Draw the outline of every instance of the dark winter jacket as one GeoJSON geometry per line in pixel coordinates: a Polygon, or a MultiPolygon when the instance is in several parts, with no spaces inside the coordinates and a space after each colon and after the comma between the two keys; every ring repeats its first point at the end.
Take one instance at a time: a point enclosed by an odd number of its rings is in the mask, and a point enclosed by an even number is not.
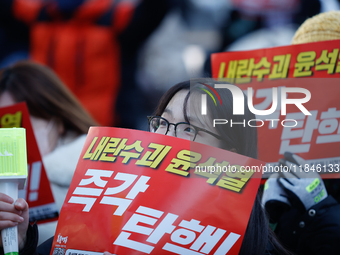
{"type": "Polygon", "coordinates": [[[306,254],[310,255],[317,254],[317,255],[324,254],[330,255],[335,254],[340,254],[340,205],[332,196],[328,196],[327,198],[306,211],[301,211],[297,208],[293,208],[282,216],[275,230],[275,232],[282,243],[290,250],[298,255],[302,255],[306,254]]]}

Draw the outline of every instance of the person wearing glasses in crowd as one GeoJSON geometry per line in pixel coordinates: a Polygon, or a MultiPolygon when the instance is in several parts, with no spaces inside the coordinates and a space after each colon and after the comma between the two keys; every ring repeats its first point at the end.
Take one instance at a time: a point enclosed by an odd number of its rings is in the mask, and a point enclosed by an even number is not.
{"type": "MultiPolygon", "coordinates": [[[[149,124],[149,131],[155,133],[163,134],[166,135],[171,134],[170,128],[171,129],[172,124],[173,126],[173,136],[184,139],[188,140],[195,141],[196,137],[199,132],[204,132],[214,137],[219,140],[223,140],[223,138],[219,135],[215,134],[212,132],[208,130],[194,125],[187,122],[170,123],[166,118],[159,116],[148,116],[149,124]]],[[[200,141],[202,139],[197,139],[196,142],[200,141]]],[[[208,144],[211,145],[213,144],[208,144]]]]}
{"type": "MultiPolygon", "coordinates": [[[[169,89],[163,96],[153,116],[149,118],[149,128],[150,132],[173,136],[205,144],[238,153],[248,157],[257,158],[257,129],[241,125],[232,126],[228,125],[217,125],[214,128],[211,123],[213,119],[233,119],[234,122],[241,122],[256,118],[249,110],[245,102],[244,107],[245,111],[244,115],[233,115],[233,98],[231,92],[227,89],[221,89],[215,88],[223,103],[215,105],[213,100],[207,100],[207,115],[202,117],[200,101],[203,90],[209,85],[211,86],[218,81],[210,81],[208,85],[205,80],[198,79],[184,82],[178,84],[169,89]]],[[[260,196],[258,192],[251,214],[248,225],[239,254],[283,254],[292,254],[282,246],[270,228],[263,209],[260,203],[260,196]]]]}
{"type": "MultiPolygon", "coordinates": [[[[340,246],[340,206],[332,196],[328,195],[323,181],[318,173],[310,171],[295,173],[283,173],[273,175],[266,184],[261,203],[265,209],[270,225],[270,230],[264,213],[259,202],[260,194],[257,195],[239,254],[288,254],[292,253],[298,255],[309,254],[339,254],[340,246]],[[313,192],[307,187],[314,187],[313,192]]],[[[256,128],[240,125],[218,125],[214,128],[212,124],[212,119],[225,119],[240,123],[256,118],[244,104],[245,115],[232,115],[233,105],[232,93],[227,89],[219,89],[215,88],[223,103],[215,105],[213,100],[207,100],[207,117],[201,116],[201,106],[200,102],[203,89],[207,88],[206,83],[198,81],[184,82],[171,88],[162,98],[154,116],[149,118],[149,130],[153,132],[177,137],[213,146],[235,152],[253,158],[257,158],[257,132],[256,128]]],[[[286,152],[283,159],[280,159],[279,163],[288,166],[295,165],[305,165],[304,160],[293,153],[286,152]]]]}
{"type": "MultiPolygon", "coordinates": [[[[235,122],[237,121],[254,119],[255,117],[249,110],[246,104],[244,105],[245,109],[245,115],[232,115],[233,100],[231,92],[227,89],[216,89],[223,103],[215,105],[211,100],[207,100],[207,109],[208,113],[205,117],[200,114],[200,105],[196,103],[200,99],[203,92],[202,88],[206,89],[206,81],[197,80],[181,82],[170,89],[163,95],[153,117],[149,117],[149,127],[151,132],[177,137],[232,151],[253,158],[257,158],[257,132],[255,128],[245,127],[239,125],[232,127],[228,125],[218,125],[214,128],[211,124],[212,119],[228,119],[232,118],[235,122]]],[[[273,254],[291,254],[279,242],[270,228],[264,211],[261,205],[259,193],[257,194],[239,254],[250,255],[273,254]]],[[[0,229],[17,225],[19,226],[20,249],[20,254],[49,254],[51,249],[52,239],[50,239],[36,249],[36,229],[27,223],[28,211],[26,202],[22,199],[18,199],[14,204],[12,200],[4,194],[0,194],[0,213],[8,212],[3,218],[0,218],[0,229]]],[[[209,84],[212,85],[215,81],[209,84]]]]}

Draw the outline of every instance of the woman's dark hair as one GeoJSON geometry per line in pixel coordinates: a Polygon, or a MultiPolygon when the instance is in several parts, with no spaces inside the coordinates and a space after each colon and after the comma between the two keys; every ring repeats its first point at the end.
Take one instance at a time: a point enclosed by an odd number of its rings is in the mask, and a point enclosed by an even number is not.
{"type": "Polygon", "coordinates": [[[21,61],[10,67],[4,68],[0,71],[0,94],[8,91],[16,102],[26,102],[29,112],[33,116],[48,120],[54,118],[62,123],[65,131],[68,130],[75,131],[76,133],[83,134],[88,132],[88,128],[97,124],[89,114],[87,113],[79,102],[52,70],[45,66],[35,63],[27,61],[21,61]]]}
{"type": "Polygon", "coordinates": [[[269,222],[261,203],[259,191],[256,196],[255,200],[249,220],[242,244],[239,254],[240,255],[278,254],[283,255],[293,255],[293,253],[287,250],[280,242],[277,238],[275,234],[269,226],[269,222]]]}
{"type": "MultiPolygon", "coordinates": [[[[280,243],[273,232],[269,227],[269,223],[265,214],[264,210],[261,205],[259,192],[257,193],[246,231],[244,237],[242,245],[239,254],[246,255],[254,255],[265,254],[269,247],[276,254],[288,255],[292,254],[284,248],[280,243]]],[[[221,147],[228,150],[235,149],[237,153],[250,157],[257,158],[257,132],[256,128],[248,127],[244,127],[239,125],[232,127],[229,125],[217,125],[216,128],[218,134],[222,136],[224,142],[221,147]]],[[[222,105],[218,104],[216,106],[212,100],[207,100],[207,105],[211,119],[231,119],[235,122],[247,121],[255,118],[254,114],[250,112],[246,104],[244,105],[245,115],[232,115],[233,99],[231,92],[227,89],[216,89],[222,101],[222,105]]],[[[177,84],[169,89],[160,100],[159,104],[154,114],[160,116],[162,115],[170,100],[174,97],[176,93],[182,90],[189,90],[184,102],[183,109],[183,114],[187,122],[189,122],[188,113],[188,105],[189,97],[196,93],[205,93],[200,88],[206,87],[207,79],[200,79],[196,80],[186,81],[177,84]]],[[[223,82],[213,81],[213,83],[227,83],[223,82]]],[[[195,102],[197,108],[197,99],[195,102]]]]}
{"type": "MultiPolygon", "coordinates": [[[[207,100],[207,105],[209,112],[209,118],[214,119],[221,119],[228,120],[229,123],[225,125],[216,125],[215,129],[219,135],[223,137],[223,142],[221,148],[229,150],[234,150],[238,153],[253,158],[257,158],[257,132],[255,127],[250,127],[246,125],[237,124],[236,128],[229,125],[231,118],[234,123],[241,123],[245,120],[246,122],[251,119],[255,119],[255,115],[249,111],[246,101],[244,107],[245,112],[244,115],[232,115],[233,107],[233,100],[232,93],[227,89],[215,89],[220,97],[222,102],[222,106],[219,102],[216,106],[213,100],[207,100]],[[242,128],[238,128],[238,126],[242,125],[242,128]]],[[[195,95],[205,93],[201,88],[208,89],[207,79],[196,79],[198,80],[185,81],[177,84],[168,90],[161,99],[155,114],[161,116],[169,102],[176,93],[181,90],[188,90],[188,93],[185,99],[183,107],[183,114],[187,122],[189,122],[188,116],[188,107],[197,107],[197,100],[192,100],[194,106],[188,106],[188,101],[190,96],[192,97],[195,95]]],[[[220,83],[222,82],[214,81],[214,83],[220,83]]]]}

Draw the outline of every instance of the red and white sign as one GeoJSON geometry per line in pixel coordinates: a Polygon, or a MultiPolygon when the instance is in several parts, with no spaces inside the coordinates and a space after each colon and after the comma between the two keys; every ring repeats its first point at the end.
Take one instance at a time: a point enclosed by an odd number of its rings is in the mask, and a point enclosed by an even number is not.
{"type": "MultiPolygon", "coordinates": [[[[340,40],[287,46],[240,52],[225,52],[212,55],[212,63],[213,77],[232,82],[245,91],[250,86],[253,90],[254,109],[263,110],[271,108],[274,87],[278,89],[278,105],[275,112],[270,115],[256,116],[256,119],[264,120],[264,125],[258,128],[258,141],[259,159],[269,163],[275,163],[282,157],[285,151],[293,152],[305,159],[310,164],[314,166],[311,170],[323,173],[323,178],[331,178],[339,175],[340,153],[340,100],[338,99],[340,92],[339,82],[340,74],[339,46],[340,40]],[[294,105],[288,105],[286,116],[281,113],[280,92],[283,87],[295,87],[304,88],[310,91],[311,99],[303,105],[312,115],[305,115],[294,105]],[[292,118],[296,123],[287,121],[292,118]]],[[[301,98],[306,95],[292,93],[288,98],[301,98]]]]}
{"type": "Polygon", "coordinates": [[[45,170],[31,124],[28,110],[25,103],[19,103],[12,106],[0,108],[0,127],[3,128],[22,127],[26,129],[26,137],[28,169],[28,176],[24,190],[19,190],[19,196],[25,199],[28,203],[30,210],[30,222],[38,221],[38,223],[48,221],[57,220],[58,212],[52,193],[50,185],[45,170]]]}
{"type": "Polygon", "coordinates": [[[260,167],[263,162],[217,148],[173,137],[135,130],[104,127],[92,127],[89,132],[70,187],[60,214],[51,254],[99,254],[105,251],[118,254],[238,254],[261,178],[261,171],[240,171],[243,166],[255,166],[260,167]],[[217,171],[206,171],[212,167],[217,171]]]}

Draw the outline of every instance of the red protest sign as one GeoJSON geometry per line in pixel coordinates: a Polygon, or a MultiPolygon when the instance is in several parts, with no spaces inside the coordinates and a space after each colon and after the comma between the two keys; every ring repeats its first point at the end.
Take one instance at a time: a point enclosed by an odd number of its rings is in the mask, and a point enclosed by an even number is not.
{"type": "Polygon", "coordinates": [[[211,55],[212,75],[215,78],[225,79],[232,83],[239,84],[254,82],[261,82],[267,79],[272,81],[281,79],[292,78],[340,78],[339,45],[340,39],[339,40],[327,41],[269,48],[248,51],[228,52],[217,53],[211,55]]]}
{"type": "MultiPolygon", "coordinates": [[[[339,49],[338,45],[339,41],[322,42],[303,44],[240,52],[225,52],[212,55],[213,77],[225,79],[234,83],[247,93],[249,88],[253,90],[252,99],[254,108],[258,110],[267,110],[273,107],[273,98],[276,94],[273,88],[277,88],[277,105],[275,111],[268,115],[256,115],[256,121],[251,124],[258,127],[258,143],[259,159],[269,163],[275,163],[282,157],[285,151],[296,153],[306,160],[311,166],[309,170],[321,173],[327,172],[327,175],[323,174],[323,178],[329,178],[339,175],[340,154],[338,149],[340,144],[340,102],[338,98],[340,91],[338,84],[338,79],[340,75],[339,49]],[[303,88],[309,91],[311,95],[310,100],[302,105],[312,115],[305,115],[296,105],[287,104],[286,114],[282,113],[282,88],[303,88]]],[[[300,93],[289,93],[286,98],[301,98],[305,96],[300,93]]]]}
{"type": "Polygon", "coordinates": [[[89,132],[70,187],[60,214],[51,252],[96,254],[107,250],[114,254],[198,254],[238,254],[261,178],[261,171],[246,171],[246,166],[261,168],[262,162],[227,151],[209,146],[172,137],[141,131],[104,127],[92,127],[89,132]],[[213,167],[215,171],[206,170],[213,167]]]}
{"type": "Polygon", "coordinates": [[[26,129],[27,156],[28,170],[28,176],[24,190],[19,190],[19,196],[25,199],[28,203],[30,210],[30,222],[36,222],[34,221],[42,222],[56,220],[58,216],[58,212],[52,193],[50,185],[45,170],[31,124],[28,110],[25,103],[19,103],[12,106],[0,108],[0,127],[3,128],[22,127],[26,129]]]}

